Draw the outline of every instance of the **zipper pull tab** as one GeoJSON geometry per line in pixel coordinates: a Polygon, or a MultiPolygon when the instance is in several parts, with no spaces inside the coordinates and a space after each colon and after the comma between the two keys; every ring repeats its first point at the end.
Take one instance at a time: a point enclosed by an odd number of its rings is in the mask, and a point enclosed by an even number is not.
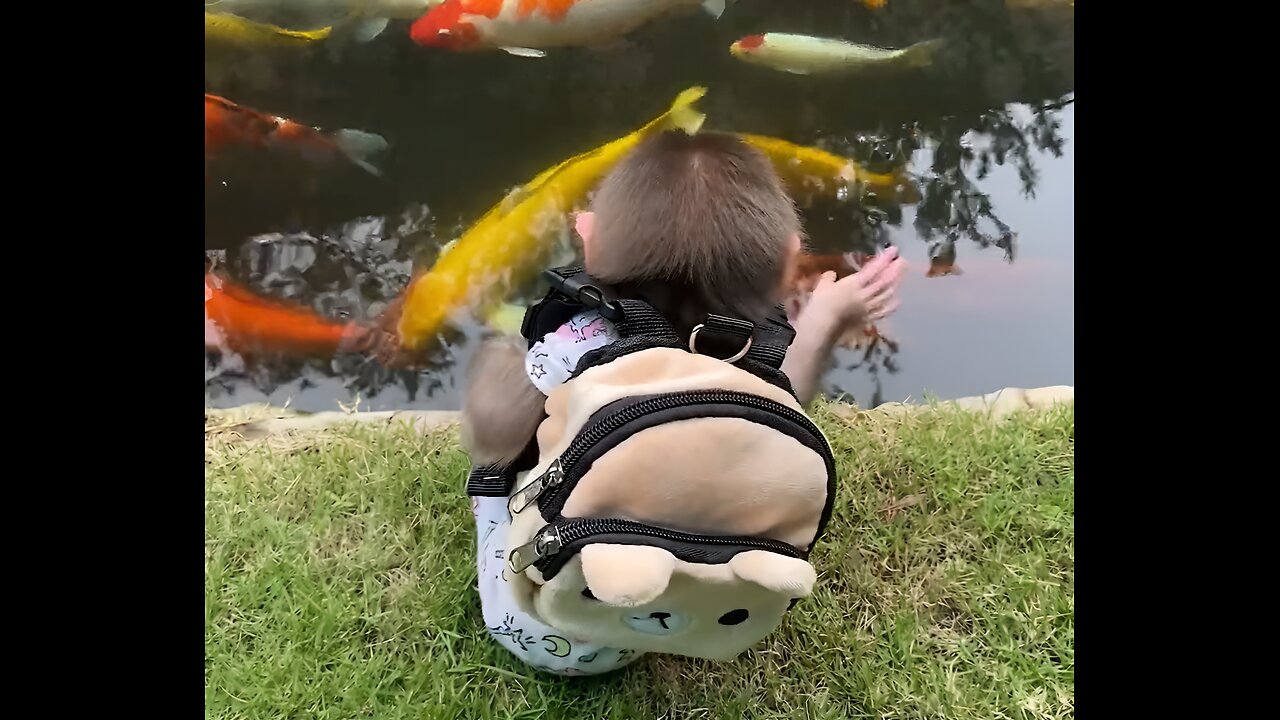
{"type": "Polygon", "coordinates": [[[520,490],[510,496],[508,504],[509,512],[513,515],[523,511],[549,489],[561,483],[564,477],[560,460],[556,458],[543,474],[520,490]]]}
{"type": "Polygon", "coordinates": [[[531,565],[540,560],[558,553],[563,545],[558,528],[554,525],[547,525],[535,535],[531,541],[511,550],[508,557],[509,568],[516,573],[522,573],[531,565]]]}

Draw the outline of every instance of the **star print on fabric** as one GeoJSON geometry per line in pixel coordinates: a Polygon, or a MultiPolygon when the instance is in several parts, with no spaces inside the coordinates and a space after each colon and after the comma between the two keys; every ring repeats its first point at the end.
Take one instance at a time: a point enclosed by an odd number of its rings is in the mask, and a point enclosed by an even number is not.
{"type": "Polygon", "coordinates": [[[498,626],[490,626],[490,631],[494,636],[501,637],[510,637],[523,651],[528,652],[532,643],[536,642],[532,636],[526,635],[523,629],[511,627],[516,620],[511,614],[505,614],[503,623],[498,626]]]}
{"type": "Polygon", "coordinates": [[[532,366],[532,373],[535,378],[541,378],[547,373],[541,364],[537,364],[532,366]]]}

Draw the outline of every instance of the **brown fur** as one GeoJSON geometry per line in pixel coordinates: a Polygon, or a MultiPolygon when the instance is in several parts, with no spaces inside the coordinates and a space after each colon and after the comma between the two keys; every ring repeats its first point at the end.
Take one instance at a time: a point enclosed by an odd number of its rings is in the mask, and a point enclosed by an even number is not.
{"type": "MultiPolygon", "coordinates": [[[[602,183],[592,203],[596,218],[586,260],[586,271],[623,292],[639,294],[675,323],[677,331],[687,333],[710,312],[761,322],[784,291],[791,241],[801,233],[798,214],[766,156],[732,135],[711,133],[693,135],[675,131],[651,137],[622,159],[602,183]]],[[[545,399],[524,373],[525,343],[517,339],[493,339],[479,348],[468,372],[470,380],[463,406],[464,442],[476,464],[508,463],[520,456],[542,419],[545,399]]]]}
{"type": "Polygon", "coordinates": [[[462,442],[476,465],[509,464],[519,457],[534,434],[543,416],[544,397],[528,378],[523,364],[528,345],[519,337],[496,337],[485,340],[477,350],[468,368],[469,384],[465,391],[462,412],[462,442]]]}
{"type": "Polygon", "coordinates": [[[791,237],[800,233],[799,217],[767,157],[733,135],[714,133],[687,134],[674,130],[648,139],[622,160],[604,180],[593,201],[595,228],[585,267],[590,274],[621,289],[639,292],[686,333],[709,312],[731,315],[755,322],[763,321],[771,307],[780,301],[791,237]]]}

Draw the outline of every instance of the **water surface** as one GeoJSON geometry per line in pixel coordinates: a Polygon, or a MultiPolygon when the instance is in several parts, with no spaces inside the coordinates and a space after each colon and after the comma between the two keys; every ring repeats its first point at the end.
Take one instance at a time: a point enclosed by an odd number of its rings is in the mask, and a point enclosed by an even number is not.
{"type": "MultiPolygon", "coordinates": [[[[882,329],[895,343],[866,353],[843,351],[826,385],[864,405],[931,394],[948,397],[985,393],[1002,387],[1074,384],[1074,20],[1071,6],[1049,0],[1012,10],[1001,0],[977,2],[899,1],[874,11],[853,0],[737,0],[718,21],[699,13],[657,20],[615,46],[553,50],[540,60],[497,53],[456,53],[413,46],[407,36],[408,22],[394,22],[369,45],[282,53],[206,47],[206,90],[251,107],[329,129],[354,128],[382,134],[392,145],[382,179],[356,171],[304,172],[292,167],[219,167],[206,185],[206,247],[230,276],[265,294],[301,301],[332,317],[371,318],[405,287],[415,265],[423,265],[510,189],[563,159],[629,132],[664,110],[679,91],[692,85],[707,85],[707,127],[777,136],[854,157],[876,170],[907,160],[924,194],[919,205],[878,209],[850,201],[805,209],[806,230],[821,251],[869,250],[876,244],[895,243],[913,267],[901,289],[902,306],[882,329]],[[867,80],[804,78],[744,64],[729,56],[727,46],[740,36],[767,31],[808,33],[894,47],[935,37],[947,38],[948,49],[927,75],[867,80]],[[949,238],[955,241],[960,275],[924,278],[930,254],[949,238]]],[[[363,409],[457,407],[461,365],[485,330],[464,324],[432,353],[428,369],[390,371],[371,359],[348,355],[318,360],[260,357],[246,363],[207,354],[206,402],[214,407],[265,401],[307,410],[330,409],[358,398],[363,409]]]]}

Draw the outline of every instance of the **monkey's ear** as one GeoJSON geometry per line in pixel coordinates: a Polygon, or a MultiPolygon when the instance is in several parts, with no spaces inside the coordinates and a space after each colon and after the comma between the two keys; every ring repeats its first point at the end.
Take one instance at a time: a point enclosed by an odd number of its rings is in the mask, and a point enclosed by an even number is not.
{"type": "Polygon", "coordinates": [[[594,229],[594,213],[591,211],[584,211],[577,213],[574,220],[576,231],[585,243],[589,241],[594,229]]]}

